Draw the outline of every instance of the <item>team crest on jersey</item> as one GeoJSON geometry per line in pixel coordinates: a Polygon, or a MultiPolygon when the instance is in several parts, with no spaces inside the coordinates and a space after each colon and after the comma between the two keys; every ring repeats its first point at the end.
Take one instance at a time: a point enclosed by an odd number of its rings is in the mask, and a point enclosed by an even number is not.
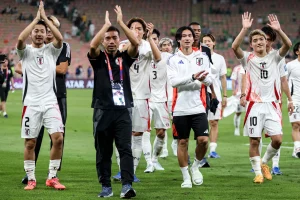
{"type": "Polygon", "coordinates": [[[151,61],[151,67],[154,69],[158,68],[157,67],[154,62],[155,61],[151,61]]]}
{"type": "MultiPolygon", "coordinates": [[[[119,58],[116,58],[115,63],[118,65],[120,65],[119,60],[119,58]]],[[[122,63],[122,58],[120,58],[120,59],[122,63]]]]}
{"type": "Polygon", "coordinates": [[[44,62],[44,58],[42,57],[37,57],[37,61],[39,65],[42,65],[44,62]]]}
{"type": "Polygon", "coordinates": [[[196,63],[199,67],[200,66],[203,64],[203,58],[196,58],[196,63]]]}
{"type": "Polygon", "coordinates": [[[266,66],[266,62],[263,62],[259,63],[261,68],[265,68],[266,66]]]}

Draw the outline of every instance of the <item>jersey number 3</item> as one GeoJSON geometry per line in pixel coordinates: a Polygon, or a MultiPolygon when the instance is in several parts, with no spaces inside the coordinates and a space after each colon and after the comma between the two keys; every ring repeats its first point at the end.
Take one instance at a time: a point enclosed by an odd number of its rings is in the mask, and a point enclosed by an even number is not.
{"type": "Polygon", "coordinates": [[[153,71],[153,75],[154,75],[153,79],[157,79],[157,71],[153,71]]]}

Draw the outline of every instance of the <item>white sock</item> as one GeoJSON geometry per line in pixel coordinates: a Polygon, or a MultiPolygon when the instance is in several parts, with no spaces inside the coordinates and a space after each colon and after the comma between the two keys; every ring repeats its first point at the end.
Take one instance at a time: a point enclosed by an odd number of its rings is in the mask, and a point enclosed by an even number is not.
{"type": "Polygon", "coordinates": [[[167,147],[168,135],[167,137],[167,132],[165,129],[165,134],[163,147],[163,151],[168,151],[167,147]]]}
{"type": "Polygon", "coordinates": [[[294,144],[294,152],[299,152],[300,150],[300,141],[295,141],[294,144]]]}
{"type": "Polygon", "coordinates": [[[132,136],[132,153],[134,161],[134,174],[135,174],[137,167],[139,163],[142,152],[142,136],[132,136]]]}
{"type": "Polygon", "coordinates": [[[271,146],[271,142],[268,146],[266,151],[262,159],[262,164],[265,164],[270,160],[277,154],[278,150],[279,149],[275,149],[271,146]]]}
{"type": "Polygon", "coordinates": [[[279,167],[280,153],[281,148],[280,147],[276,155],[272,158],[272,164],[273,162],[272,167],[272,168],[277,167],[279,167]]]}
{"type": "Polygon", "coordinates": [[[238,131],[240,127],[240,123],[241,115],[239,115],[238,117],[236,113],[234,116],[234,125],[235,129],[238,129],[238,131]]]}
{"type": "Polygon", "coordinates": [[[50,160],[49,165],[49,170],[48,179],[52,179],[52,178],[56,177],[57,173],[57,171],[60,165],[61,159],[57,159],[59,160],[50,160]]]}
{"type": "Polygon", "coordinates": [[[35,161],[33,160],[25,160],[24,163],[24,169],[27,175],[29,181],[30,180],[36,180],[35,175],[35,161]]]}
{"type": "Polygon", "coordinates": [[[7,113],[5,112],[3,112],[3,116],[7,115],[7,113]]]}
{"type": "Polygon", "coordinates": [[[213,142],[211,142],[209,146],[210,148],[210,153],[215,152],[217,147],[217,143],[213,142]]]}
{"type": "Polygon", "coordinates": [[[261,165],[260,156],[256,156],[254,157],[250,157],[250,161],[252,166],[252,168],[254,171],[256,175],[262,175],[261,169],[261,165]]]}
{"type": "Polygon", "coordinates": [[[120,171],[120,156],[117,148],[115,145],[115,152],[117,164],[119,168],[119,173],[120,171]]]}
{"type": "Polygon", "coordinates": [[[200,161],[198,160],[197,160],[196,156],[192,165],[192,168],[197,168],[198,169],[200,165],[200,161]]]}
{"type": "Polygon", "coordinates": [[[152,161],[155,162],[157,162],[158,157],[162,150],[164,145],[164,139],[162,139],[156,136],[155,141],[154,139],[153,150],[152,161]]]}
{"type": "Polygon", "coordinates": [[[142,138],[142,148],[145,159],[147,163],[147,165],[152,164],[151,155],[152,148],[150,138],[150,133],[148,132],[144,132],[142,138]]]}
{"type": "Polygon", "coordinates": [[[259,154],[261,157],[262,151],[262,147],[263,145],[262,138],[260,139],[259,150],[259,154]]]}
{"type": "Polygon", "coordinates": [[[191,180],[191,178],[188,170],[188,166],[184,167],[182,167],[180,168],[183,176],[183,180],[185,181],[186,180],[191,180]]]}

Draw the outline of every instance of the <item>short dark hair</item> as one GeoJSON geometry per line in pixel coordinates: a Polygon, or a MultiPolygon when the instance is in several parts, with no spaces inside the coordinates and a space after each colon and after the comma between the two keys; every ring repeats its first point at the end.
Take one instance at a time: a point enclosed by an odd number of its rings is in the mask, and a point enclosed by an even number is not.
{"type": "MultiPolygon", "coordinates": [[[[215,37],[211,34],[205,34],[204,36],[203,34],[202,40],[202,42],[204,37],[208,37],[213,41],[211,42],[216,42],[216,41],[215,37]]],[[[213,49],[215,46],[214,44],[213,49]]]]}
{"type": "Polygon", "coordinates": [[[182,32],[185,30],[190,30],[192,32],[193,38],[195,38],[195,34],[193,30],[190,26],[183,26],[181,27],[176,31],[175,38],[177,46],[180,47],[180,42],[179,44],[178,40],[181,40],[182,36],[182,32]]]}
{"type": "Polygon", "coordinates": [[[110,26],[106,32],[116,31],[120,37],[120,33],[119,29],[114,26],[110,26]]]}
{"type": "Polygon", "coordinates": [[[6,54],[0,54],[0,63],[4,63],[5,60],[8,60],[8,58],[6,54]]]}
{"type": "Polygon", "coordinates": [[[187,26],[195,25],[199,25],[199,26],[201,25],[197,22],[192,22],[187,26]]]}
{"type": "Polygon", "coordinates": [[[261,30],[268,36],[269,36],[271,41],[274,42],[276,40],[276,36],[277,36],[275,31],[270,27],[268,26],[264,26],[261,30]]]}
{"type": "Polygon", "coordinates": [[[135,18],[132,18],[128,21],[127,26],[129,29],[133,23],[136,22],[140,23],[142,26],[145,33],[146,31],[146,23],[143,19],[138,17],[133,17],[135,18]]]}
{"type": "Polygon", "coordinates": [[[160,33],[157,29],[153,29],[153,30],[152,34],[156,34],[158,38],[160,37],[160,33]]]}
{"type": "Polygon", "coordinates": [[[296,57],[297,56],[298,56],[296,53],[298,50],[299,52],[300,42],[297,42],[294,46],[293,51],[296,57]]]}
{"type": "Polygon", "coordinates": [[[39,20],[36,25],[42,25],[46,28],[45,29],[47,33],[47,26],[45,22],[46,21],[40,20],[39,20]]]}

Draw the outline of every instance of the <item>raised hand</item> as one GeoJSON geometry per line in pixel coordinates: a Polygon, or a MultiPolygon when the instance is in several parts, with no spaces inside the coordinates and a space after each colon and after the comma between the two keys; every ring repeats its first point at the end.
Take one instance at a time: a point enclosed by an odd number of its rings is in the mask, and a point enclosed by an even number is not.
{"type": "Polygon", "coordinates": [[[245,12],[242,16],[242,22],[243,28],[246,28],[247,29],[251,27],[252,26],[253,18],[251,20],[251,13],[245,12]]]}
{"type": "Polygon", "coordinates": [[[45,20],[46,18],[47,20],[47,17],[45,13],[44,6],[44,4],[42,0],[41,0],[39,6],[40,18],[45,20]]]}
{"type": "Polygon", "coordinates": [[[148,23],[146,28],[147,32],[147,36],[148,38],[151,37],[152,34],[154,29],[154,25],[152,23],[148,23]]]}
{"type": "Polygon", "coordinates": [[[109,13],[110,12],[106,11],[105,18],[105,24],[109,26],[111,26],[111,23],[109,19],[109,13]]]}
{"type": "Polygon", "coordinates": [[[114,9],[117,15],[117,23],[119,23],[123,21],[122,11],[120,6],[116,5],[115,9],[114,9]]]}
{"type": "Polygon", "coordinates": [[[36,16],[36,20],[38,20],[38,22],[41,18],[39,9],[36,16]]]}
{"type": "Polygon", "coordinates": [[[273,29],[273,30],[278,31],[282,28],[281,27],[276,15],[272,14],[271,14],[267,16],[269,17],[268,18],[270,23],[266,24],[269,26],[273,29]]]}

